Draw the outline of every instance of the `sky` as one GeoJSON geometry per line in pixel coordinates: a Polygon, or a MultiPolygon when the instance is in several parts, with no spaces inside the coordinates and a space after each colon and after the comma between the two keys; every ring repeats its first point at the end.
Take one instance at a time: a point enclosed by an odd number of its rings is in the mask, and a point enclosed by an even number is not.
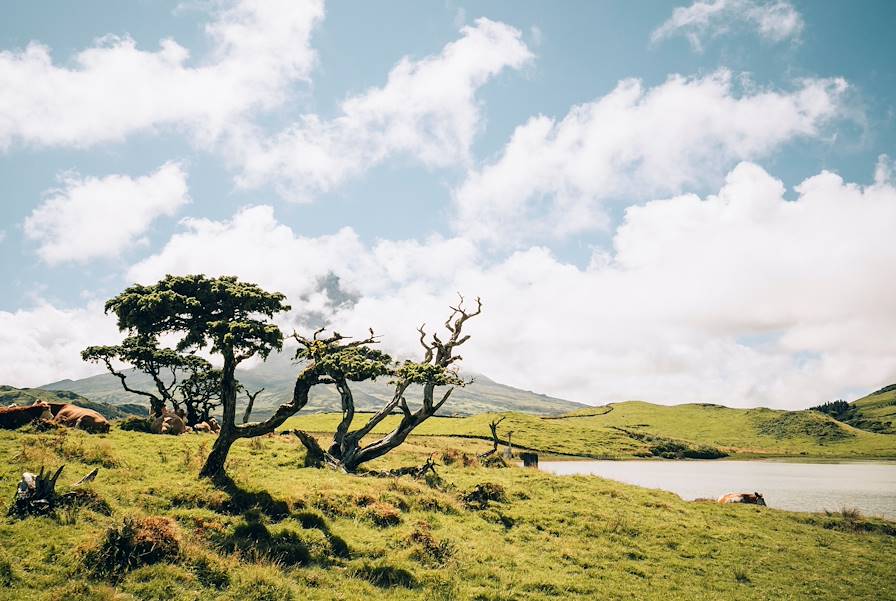
{"type": "Polygon", "coordinates": [[[0,383],[26,387],[98,373],[78,356],[83,347],[122,339],[102,303],[134,282],[152,283],[169,274],[233,275],[286,294],[293,309],[276,320],[286,333],[323,322],[347,335],[374,328],[397,357],[416,357],[419,324],[440,324],[459,293],[483,299],[484,314],[468,324],[473,338],[464,346],[464,368],[514,386],[592,404],[634,399],[663,403],[710,402],[742,407],[802,408],[837,398],[850,400],[896,380],[896,67],[896,5],[889,1],[837,3],[766,0],[615,2],[334,2],[287,0],[67,1],[11,3],[0,23],[0,183],[0,383]]]}

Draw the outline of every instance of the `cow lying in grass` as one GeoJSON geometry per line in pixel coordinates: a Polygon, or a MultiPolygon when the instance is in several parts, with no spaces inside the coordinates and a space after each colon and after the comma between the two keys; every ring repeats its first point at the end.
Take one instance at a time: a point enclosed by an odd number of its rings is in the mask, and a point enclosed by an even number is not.
{"type": "Polygon", "coordinates": [[[49,404],[53,415],[53,422],[59,425],[78,428],[86,431],[90,433],[105,433],[109,432],[110,424],[106,418],[96,411],[75,405],[66,403],[64,404],[49,404]]]}
{"type": "Polygon", "coordinates": [[[43,401],[38,401],[30,406],[15,406],[0,408],[0,429],[16,429],[39,419],[52,419],[51,406],[47,403],[43,401]]]}
{"type": "Polygon", "coordinates": [[[180,415],[167,409],[164,409],[162,415],[154,417],[150,429],[152,433],[159,434],[180,435],[187,431],[186,423],[180,415]]]}
{"type": "Polygon", "coordinates": [[[718,499],[718,503],[723,504],[735,503],[752,504],[766,506],[763,496],[757,492],[752,493],[731,493],[723,496],[718,499]]]}

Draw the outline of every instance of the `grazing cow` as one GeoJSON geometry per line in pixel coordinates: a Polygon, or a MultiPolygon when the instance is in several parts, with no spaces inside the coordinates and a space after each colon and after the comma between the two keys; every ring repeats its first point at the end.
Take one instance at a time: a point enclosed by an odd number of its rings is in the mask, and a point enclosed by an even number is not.
{"type": "Polygon", "coordinates": [[[39,419],[52,419],[51,406],[47,403],[43,401],[36,401],[32,406],[13,406],[5,408],[0,408],[0,429],[15,429],[39,419]]]}
{"type": "Polygon", "coordinates": [[[150,429],[152,433],[159,434],[179,435],[186,432],[186,425],[183,419],[176,413],[165,409],[161,416],[156,416],[153,420],[150,429]]]}
{"type": "Polygon", "coordinates": [[[723,504],[735,503],[752,504],[766,506],[763,496],[757,492],[752,493],[731,493],[723,496],[718,499],[718,503],[723,504]]]}
{"type": "Polygon", "coordinates": [[[86,431],[90,433],[105,433],[109,432],[110,424],[106,418],[99,413],[93,410],[75,405],[66,403],[67,404],[53,404],[51,405],[54,416],[53,422],[59,425],[78,428],[86,431]]]}

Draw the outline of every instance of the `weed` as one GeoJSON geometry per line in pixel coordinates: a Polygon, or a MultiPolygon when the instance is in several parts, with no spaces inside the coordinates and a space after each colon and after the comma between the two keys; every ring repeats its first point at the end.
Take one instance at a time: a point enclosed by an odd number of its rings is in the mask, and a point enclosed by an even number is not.
{"type": "Polygon", "coordinates": [[[366,515],[376,526],[383,527],[395,526],[401,522],[401,513],[400,509],[389,503],[380,501],[375,501],[366,508],[366,515]]]}
{"type": "Polygon", "coordinates": [[[176,559],[180,553],[180,541],[173,524],[169,519],[161,517],[126,517],[120,525],[109,528],[98,545],[87,549],[83,554],[82,563],[88,574],[96,578],[109,578],[115,580],[122,577],[128,572],[138,567],[176,559]]]}
{"type": "Polygon", "coordinates": [[[421,563],[437,566],[443,566],[454,554],[455,550],[453,545],[449,541],[436,539],[433,534],[430,525],[425,522],[419,522],[407,539],[408,543],[416,546],[412,556],[421,563]]]}
{"type": "Polygon", "coordinates": [[[504,487],[496,483],[486,482],[476,485],[463,496],[463,500],[466,506],[471,509],[478,510],[484,509],[488,507],[489,502],[502,502],[506,501],[506,493],[504,487]]]}

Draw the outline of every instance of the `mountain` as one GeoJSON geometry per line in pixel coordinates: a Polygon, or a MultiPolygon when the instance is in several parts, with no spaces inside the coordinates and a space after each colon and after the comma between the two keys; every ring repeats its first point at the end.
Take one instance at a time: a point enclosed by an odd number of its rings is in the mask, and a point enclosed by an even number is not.
{"type": "Polygon", "coordinates": [[[61,390],[31,389],[27,388],[21,389],[6,385],[0,385],[0,406],[7,406],[12,404],[23,405],[30,405],[39,400],[45,401],[49,403],[72,403],[83,407],[92,409],[98,412],[108,419],[118,419],[127,417],[131,415],[145,415],[147,411],[144,406],[130,403],[119,404],[115,405],[103,402],[94,402],[74,392],[67,390],[61,390]]]}
{"type": "MultiPolygon", "coordinates": [[[[479,374],[464,374],[474,378],[474,382],[466,387],[456,389],[439,415],[470,415],[488,412],[505,412],[510,411],[541,415],[558,415],[583,409],[586,405],[503,385],[479,374]]],[[[265,362],[251,369],[237,369],[237,378],[250,391],[265,389],[256,399],[252,417],[264,418],[272,414],[276,407],[291,398],[297,368],[285,352],[272,356],[265,362]]],[[[128,403],[147,405],[145,398],[124,391],[118,378],[107,373],[78,380],[63,380],[38,387],[47,390],[69,390],[93,401],[117,405],[128,403]]],[[[362,411],[376,410],[393,397],[387,378],[376,381],[351,384],[357,410],[362,411]]],[[[339,411],[339,396],[333,386],[315,386],[303,413],[339,411]]],[[[128,372],[128,386],[146,391],[155,389],[149,376],[132,370],[128,372]]],[[[412,387],[406,396],[410,402],[419,397],[420,389],[412,387]]]]}
{"type": "Polygon", "coordinates": [[[882,388],[864,397],[849,403],[842,401],[829,402],[813,408],[829,415],[840,421],[866,431],[891,434],[896,434],[896,383],[882,388]]]}

